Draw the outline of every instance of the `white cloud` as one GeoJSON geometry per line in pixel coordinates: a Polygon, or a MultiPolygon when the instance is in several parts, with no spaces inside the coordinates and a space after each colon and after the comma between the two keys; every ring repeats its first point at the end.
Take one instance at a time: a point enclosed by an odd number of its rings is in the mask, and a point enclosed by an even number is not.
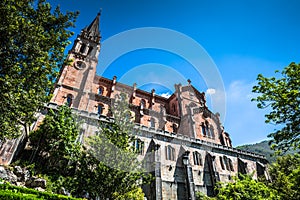
{"type": "Polygon", "coordinates": [[[208,88],[206,91],[207,94],[211,95],[216,93],[216,90],[212,88],[208,88]]]}
{"type": "Polygon", "coordinates": [[[168,98],[172,95],[171,94],[167,92],[168,93],[164,93],[160,94],[159,95],[163,97],[168,98]]]}

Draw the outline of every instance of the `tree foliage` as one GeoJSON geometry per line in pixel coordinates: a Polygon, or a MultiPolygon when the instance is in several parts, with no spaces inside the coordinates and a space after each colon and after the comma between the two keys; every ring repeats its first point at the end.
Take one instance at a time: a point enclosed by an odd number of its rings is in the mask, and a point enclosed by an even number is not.
{"type": "Polygon", "coordinates": [[[234,181],[229,183],[221,183],[220,186],[221,186],[218,191],[219,191],[216,197],[216,199],[221,200],[266,200],[264,199],[273,200],[277,200],[281,198],[278,196],[276,191],[270,188],[263,183],[253,179],[250,175],[244,175],[240,174],[240,178],[236,177],[234,177],[234,181]]]}
{"type": "Polygon", "coordinates": [[[109,198],[118,199],[143,199],[143,195],[140,190],[140,186],[148,181],[150,177],[144,173],[140,162],[137,161],[137,155],[134,154],[134,151],[130,144],[134,139],[132,134],[134,130],[134,125],[125,95],[122,94],[120,99],[113,105],[111,110],[113,115],[113,120],[102,122],[100,124],[99,134],[91,137],[87,140],[87,150],[83,155],[77,167],[76,173],[74,177],[77,185],[72,187],[77,189],[76,193],[82,194],[87,192],[91,198],[100,197],[100,199],[105,199],[109,198]]]}
{"type": "Polygon", "coordinates": [[[80,155],[81,149],[81,145],[78,141],[79,131],[79,124],[76,117],[72,113],[70,108],[66,106],[59,106],[57,111],[50,109],[42,123],[37,130],[30,134],[30,141],[33,148],[33,155],[32,159],[36,166],[38,170],[42,173],[48,174],[53,176],[58,177],[59,175],[64,176],[70,175],[71,172],[75,170],[74,165],[80,155]]]}
{"type": "Polygon", "coordinates": [[[253,99],[253,100],[258,102],[257,107],[262,109],[266,108],[270,108],[271,112],[265,115],[266,119],[266,123],[272,123],[281,126],[282,128],[270,134],[269,137],[271,137],[275,147],[281,150],[286,150],[291,147],[296,148],[300,148],[300,64],[292,63],[281,71],[281,77],[276,77],[267,78],[260,74],[259,74],[257,78],[259,84],[253,87],[253,92],[261,94],[259,96],[253,99]]]}
{"type": "Polygon", "coordinates": [[[270,187],[278,191],[279,195],[283,198],[282,199],[296,200],[300,199],[300,193],[299,189],[300,181],[300,157],[299,153],[294,155],[289,155],[283,156],[278,158],[276,162],[272,164],[269,171],[272,179],[272,182],[270,183],[270,187]]]}
{"type": "Polygon", "coordinates": [[[53,86],[54,81],[64,60],[64,50],[69,43],[68,38],[73,34],[66,29],[72,26],[76,17],[77,13],[69,12],[65,14],[61,13],[59,7],[52,11],[50,4],[43,0],[2,0],[0,4],[0,16],[1,20],[0,33],[0,109],[0,139],[15,137],[20,133],[20,129],[23,125],[27,134],[29,133],[29,126],[35,121],[34,116],[38,108],[49,101],[50,97],[49,93],[53,86]]]}

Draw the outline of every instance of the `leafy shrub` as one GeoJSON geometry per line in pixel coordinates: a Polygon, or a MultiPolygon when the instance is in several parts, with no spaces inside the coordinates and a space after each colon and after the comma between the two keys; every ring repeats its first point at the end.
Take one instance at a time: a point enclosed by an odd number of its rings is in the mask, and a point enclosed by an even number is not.
{"type": "Polygon", "coordinates": [[[54,194],[47,192],[42,192],[32,189],[11,185],[7,183],[2,183],[4,184],[0,184],[0,199],[3,200],[11,200],[28,199],[32,200],[39,199],[60,200],[64,199],[67,200],[80,200],[77,198],[75,198],[62,195],[54,194]]]}
{"type": "Polygon", "coordinates": [[[226,183],[220,183],[220,187],[216,199],[221,200],[262,200],[266,199],[271,200],[279,200],[280,198],[277,193],[278,192],[274,190],[267,186],[263,183],[253,179],[250,175],[245,175],[239,174],[240,178],[236,177],[234,177],[234,182],[226,183]]]}

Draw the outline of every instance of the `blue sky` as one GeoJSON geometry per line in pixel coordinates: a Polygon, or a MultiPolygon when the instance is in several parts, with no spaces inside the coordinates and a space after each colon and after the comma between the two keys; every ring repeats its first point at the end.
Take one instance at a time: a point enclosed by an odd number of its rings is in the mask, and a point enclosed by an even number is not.
{"type": "Polygon", "coordinates": [[[266,76],[273,76],[276,69],[281,70],[291,62],[299,63],[300,57],[300,28],[299,24],[300,16],[300,1],[293,0],[172,0],[50,0],[53,5],[60,4],[63,11],[68,10],[72,11],[79,10],[80,14],[76,23],[76,28],[71,30],[77,34],[95,18],[97,13],[102,8],[101,21],[102,49],[100,54],[98,68],[103,70],[97,73],[111,79],[115,74],[119,81],[129,84],[137,83],[139,87],[149,91],[154,87],[158,94],[172,93],[172,85],[179,82],[185,85],[188,78],[192,80],[192,84],[201,91],[207,92],[208,105],[216,112],[219,107],[209,102],[219,98],[217,88],[212,88],[207,79],[217,82],[221,78],[226,98],[223,124],[226,130],[231,136],[234,146],[249,143],[255,143],[267,138],[268,133],[272,132],[276,127],[264,124],[264,111],[257,109],[255,103],[249,100],[254,96],[251,90],[256,81],[256,77],[260,73],[266,76]],[[204,76],[193,68],[193,63],[202,62],[201,56],[208,60],[211,64],[203,64],[201,71],[216,68],[219,73],[204,76]],[[124,54],[118,52],[129,45],[140,45],[140,47],[124,54]],[[110,53],[117,55],[108,67],[104,56],[110,53]],[[171,34],[165,34],[158,42],[157,28],[161,28],[171,34]],[[145,45],[144,41],[156,43],[152,49],[145,45]],[[190,49],[178,55],[178,53],[174,48],[190,49]],[[167,49],[154,48],[160,45],[159,43],[168,45],[167,49]],[[143,35],[135,30],[149,30],[153,30],[143,35]],[[192,42],[198,43],[200,48],[192,49],[192,42]],[[199,60],[195,55],[199,54],[199,60]]]}

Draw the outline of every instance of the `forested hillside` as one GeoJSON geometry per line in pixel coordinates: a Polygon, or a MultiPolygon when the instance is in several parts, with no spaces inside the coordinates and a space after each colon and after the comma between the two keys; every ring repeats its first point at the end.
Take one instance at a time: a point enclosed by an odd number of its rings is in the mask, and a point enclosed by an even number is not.
{"type": "MultiPolygon", "coordinates": [[[[270,142],[267,140],[254,144],[244,145],[236,147],[237,148],[246,151],[248,151],[259,154],[266,156],[266,157],[270,164],[271,163],[275,162],[277,157],[272,155],[274,154],[274,152],[270,147],[268,143],[270,142]]],[[[287,154],[293,154],[296,152],[291,150],[286,153],[287,154]]]]}

